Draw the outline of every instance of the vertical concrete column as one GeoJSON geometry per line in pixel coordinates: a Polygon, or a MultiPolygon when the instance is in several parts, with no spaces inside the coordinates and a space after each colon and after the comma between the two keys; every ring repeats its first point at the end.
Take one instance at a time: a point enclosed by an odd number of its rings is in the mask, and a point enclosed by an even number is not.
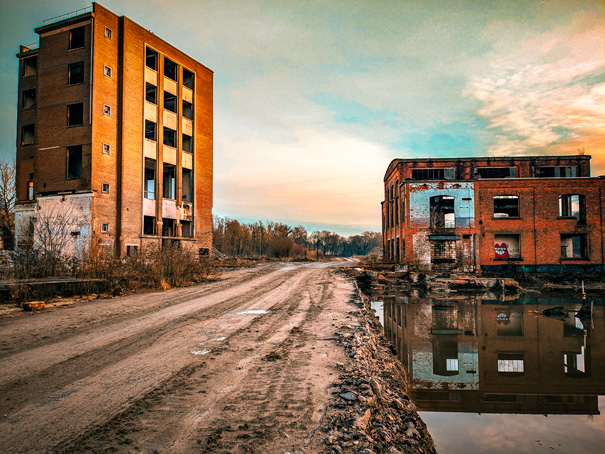
{"type": "Polygon", "coordinates": [[[163,142],[163,129],[164,83],[164,55],[158,52],[158,82],[157,105],[158,109],[157,134],[157,151],[156,174],[156,235],[161,236],[163,228],[163,142]]]}
{"type": "Polygon", "coordinates": [[[176,203],[177,211],[180,215],[176,215],[175,226],[176,231],[175,233],[177,237],[182,237],[182,226],[180,216],[182,213],[182,131],[183,111],[182,106],[183,71],[183,67],[178,63],[177,100],[177,148],[176,179],[176,203]]]}

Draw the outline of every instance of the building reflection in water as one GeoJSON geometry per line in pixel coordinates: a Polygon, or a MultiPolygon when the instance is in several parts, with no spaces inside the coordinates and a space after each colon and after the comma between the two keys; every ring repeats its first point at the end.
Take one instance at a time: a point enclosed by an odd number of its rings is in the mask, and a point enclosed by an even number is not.
{"type": "Polygon", "coordinates": [[[599,414],[598,396],[605,394],[605,359],[604,320],[605,308],[600,300],[593,306],[592,319],[579,319],[575,315],[581,306],[581,301],[557,298],[530,298],[510,301],[484,300],[477,296],[442,299],[424,299],[399,296],[384,298],[384,324],[386,336],[396,348],[399,358],[408,372],[409,392],[419,411],[546,414],[599,414]],[[561,305],[562,309],[543,316],[542,310],[561,305]]]}

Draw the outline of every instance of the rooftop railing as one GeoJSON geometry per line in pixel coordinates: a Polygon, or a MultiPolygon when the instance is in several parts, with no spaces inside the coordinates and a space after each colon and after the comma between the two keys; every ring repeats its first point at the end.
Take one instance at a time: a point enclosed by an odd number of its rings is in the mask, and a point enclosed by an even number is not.
{"type": "Polygon", "coordinates": [[[93,7],[92,6],[81,9],[68,13],[49,19],[45,20],[43,23],[44,26],[48,25],[68,19],[81,15],[89,13],[93,11],[93,7]]]}
{"type": "Polygon", "coordinates": [[[22,45],[20,46],[20,50],[22,53],[36,50],[39,48],[39,42],[38,42],[27,45],[22,45]]]}

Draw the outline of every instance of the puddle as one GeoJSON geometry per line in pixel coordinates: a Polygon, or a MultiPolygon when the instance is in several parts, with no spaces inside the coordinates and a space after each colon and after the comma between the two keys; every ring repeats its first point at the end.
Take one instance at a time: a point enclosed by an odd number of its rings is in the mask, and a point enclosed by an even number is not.
{"type": "Polygon", "coordinates": [[[204,349],[205,350],[199,350],[193,351],[191,352],[195,355],[205,355],[211,353],[212,350],[208,350],[204,349]]]}
{"type": "Polygon", "coordinates": [[[249,311],[245,311],[236,313],[236,315],[257,315],[266,314],[270,311],[264,310],[247,310],[249,311]]]}
{"type": "Polygon", "coordinates": [[[467,294],[435,298],[419,298],[406,295],[375,295],[371,304],[383,323],[385,335],[396,348],[399,359],[406,369],[409,381],[408,392],[436,443],[437,451],[450,454],[474,452],[501,454],[515,452],[558,452],[589,453],[600,452],[605,444],[605,418],[599,414],[605,399],[605,300],[593,297],[592,317],[576,317],[582,306],[581,299],[556,296],[545,296],[503,301],[494,296],[467,294]]]}

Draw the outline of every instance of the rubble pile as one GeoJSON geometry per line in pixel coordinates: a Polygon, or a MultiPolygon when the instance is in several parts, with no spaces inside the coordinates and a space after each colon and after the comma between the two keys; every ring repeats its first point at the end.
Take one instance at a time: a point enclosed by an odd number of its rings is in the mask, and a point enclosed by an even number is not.
{"type": "Polygon", "coordinates": [[[332,384],[332,399],[320,427],[324,435],[325,453],[389,454],[406,453],[436,453],[435,447],[423,421],[419,417],[405,390],[406,377],[405,372],[394,353],[393,348],[383,335],[381,326],[370,307],[366,298],[354,302],[360,308],[349,315],[360,323],[350,325],[340,324],[334,334],[336,339],[344,348],[350,360],[337,365],[340,372],[337,381],[332,384]]]}

